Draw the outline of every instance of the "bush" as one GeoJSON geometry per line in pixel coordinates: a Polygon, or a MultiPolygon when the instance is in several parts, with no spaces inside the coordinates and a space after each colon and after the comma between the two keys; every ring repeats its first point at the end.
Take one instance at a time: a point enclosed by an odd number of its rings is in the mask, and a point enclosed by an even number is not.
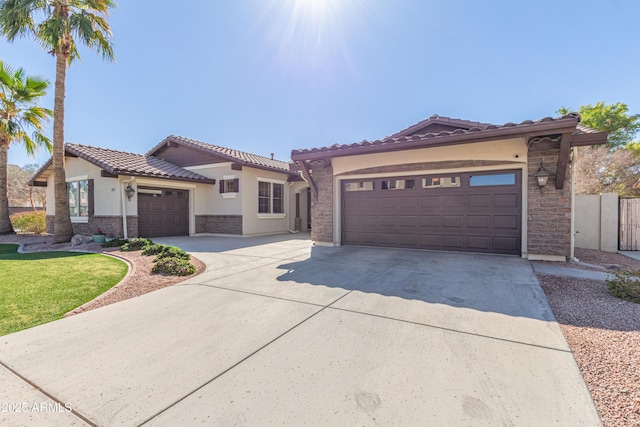
{"type": "Polygon", "coordinates": [[[122,239],[114,238],[113,240],[104,242],[100,245],[104,248],[115,247],[119,247],[130,242],[129,241],[128,239],[122,239]]]}
{"type": "Polygon", "coordinates": [[[617,271],[613,273],[614,277],[606,280],[609,291],[613,296],[636,303],[640,303],[640,270],[633,271],[617,271]]]}
{"type": "Polygon", "coordinates": [[[24,233],[31,233],[42,234],[46,232],[46,215],[45,211],[28,211],[14,214],[10,216],[10,220],[14,229],[19,232],[24,233]]]}
{"type": "Polygon", "coordinates": [[[195,267],[185,259],[177,258],[164,258],[156,260],[157,261],[152,269],[152,273],[156,273],[161,274],[179,276],[186,276],[195,273],[195,267]]]}
{"type": "Polygon", "coordinates": [[[154,261],[155,262],[160,259],[165,258],[179,258],[189,260],[190,256],[180,248],[173,246],[166,245],[162,244],[155,244],[145,248],[142,253],[144,255],[158,255],[154,261]]]}
{"type": "Polygon", "coordinates": [[[152,245],[154,243],[150,239],[144,238],[135,238],[124,244],[119,248],[123,251],[136,251],[145,249],[148,246],[152,245]]]}

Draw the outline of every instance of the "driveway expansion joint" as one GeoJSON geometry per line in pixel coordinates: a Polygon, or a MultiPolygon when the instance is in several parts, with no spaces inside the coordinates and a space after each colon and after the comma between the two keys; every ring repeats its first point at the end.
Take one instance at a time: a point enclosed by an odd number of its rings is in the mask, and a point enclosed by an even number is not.
{"type": "Polygon", "coordinates": [[[296,324],[279,335],[252,352],[204,383],[175,401],[171,404],[151,416],[139,424],[138,427],[143,426],[176,405],[189,397],[240,365],[272,344],[311,319],[331,306],[349,294],[354,291],[350,290],[325,306],[318,306],[320,309],[296,324]]]}
{"type": "MultiPolygon", "coordinates": [[[[61,400],[16,371],[0,360],[0,365],[16,377],[27,384],[34,389],[62,407],[66,407],[66,403],[61,400]]],[[[78,419],[92,427],[97,427],[98,425],[82,414],[72,408],[69,412],[78,419]]]]}

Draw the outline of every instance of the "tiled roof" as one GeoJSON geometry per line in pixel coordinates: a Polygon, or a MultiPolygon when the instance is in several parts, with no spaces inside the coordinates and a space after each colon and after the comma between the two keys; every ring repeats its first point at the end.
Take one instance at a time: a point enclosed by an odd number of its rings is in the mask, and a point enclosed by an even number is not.
{"type": "Polygon", "coordinates": [[[273,170],[281,172],[291,173],[289,163],[237,150],[211,144],[176,135],[170,135],[146,154],[152,156],[168,142],[173,142],[199,150],[236,162],[250,166],[273,170]]]}
{"type": "MultiPolygon", "coordinates": [[[[195,182],[210,183],[214,181],[211,179],[173,164],[157,158],[149,156],[84,145],[67,143],[65,146],[65,154],[79,157],[103,169],[107,172],[113,175],[122,175],[150,177],[195,182]]],[[[51,159],[31,178],[30,183],[36,181],[51,166],[51,159]]]]}
{"type": "Polygon", "coordinates": [[[484,128],[491,126],[491,124],[474,121],[465,120],[457,118],[452,118],[441,116],[435,114],[430,117],[391,135],[385,138],[397,138],[410,135],[423,128],[431,124],[437,124],[459,128],[468,129],[475,127],[484,128]]]}
{"type": "Polygon", "coordinates": [[[84,159],[104,169],[108,172],[115,175],[131,175],[175,179],[207,182],[209,179],[201,175],[155,157],[77,144],[66,144],[65,149],[67,153],[75,155],[84,159]]]}
{"type": "MultiPolygon", "coordinates": [[[[491,137],[507,137],[511,135],[524,134],[533,131],[553,130],[564,126],[574,127],[579,126],[578,130],[589,129],[578,124],[581,115],[574,113],[570,113],[564,116],[557,118],[546,117],[536,121],[528,120],[518,123],[509,122],[502,125],[497,125],[466,121],[437,116],[432,116],[429,120],[435,118],[443,123],[446,121],[451,124],[458,123],[475,124],[475,126],[447,131],[442,131],[435,133],[427,133],[423,135],[411,135],[396,137],[389,137],[378,140],[370,141],[365,140],[361,142],[349,144],[337,144],[318,148],[292,150],[292,159],[299,160],[308,155],[325,154],[330,158],[333,154],[338,155],[356,154],[363,151],[369,151],[376,147],[387,147],[391,149],[410,148],[413,143],[418,142],[433,145],[443,145],[462,141],[467,142],[477,139],[485,139],[491,137]]],[[[410,133],[410,129],[419,129],[425,125],[426,120],[397,134],[410,133]]]]}

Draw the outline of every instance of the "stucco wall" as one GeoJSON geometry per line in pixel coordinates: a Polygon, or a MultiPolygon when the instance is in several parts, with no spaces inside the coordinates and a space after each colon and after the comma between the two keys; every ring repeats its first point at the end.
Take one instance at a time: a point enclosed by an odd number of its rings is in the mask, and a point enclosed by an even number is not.
{"type": "Polygon", "coordinates": [[[420,162],[463,161],[467,160],[476,161],[510,161],[527,162],[527,147],[524,138],[464,144],[446,147],[435,147],[375,154],[371,154],[333,158],[331,162],[334,175],[338,175],[351,171],[382,166],[406,164],[420,162]]]}
{"type": "Polygon", "coordinates": [[[285,233],[288,229],[289,221],[290,191],[287,174],[251,168],[247,167],[243,167],[242,181],[241,186],[242,197],[243,235],[285,233]],[[279,181],[284,184],[284,214],[262,215],[258,215],[258,184],[259,178],[271,179],[279,181]]]}
{"type": "Polygon", "coordinates": [[[289,208],[288,217],[290,230],[295,230],[296,202],[296,194],[299,194],[300,225],[301,226],[299,231],[305,231],[308,229],[307,196],[309,185],[303,181],[296,181],[290,186],[289,197],[289,208]]]}
{"type": "Polygon", "coordinates": [[[615,253],[618,249],[618,195],[614,193],[607,193],[600,195],[579,195],[575,196],[575,247],[598,250],[615,253]]]}
{"type": "Polygon", "coordinates": [[[243,175],[244,169],[240,171],[231,169],[231,162],[230,162],[184,168],[207,177],[216,179],[216,185],[199,186],[196,190],[195,195],[197,201],[196,206],[196,215],[242,215],[242,207],[243,175]],[[219,192],[219,182],[225,178],[230,179],[239,179],[240,191],[234,196],[228,193],[224,195],[219,192]]]}

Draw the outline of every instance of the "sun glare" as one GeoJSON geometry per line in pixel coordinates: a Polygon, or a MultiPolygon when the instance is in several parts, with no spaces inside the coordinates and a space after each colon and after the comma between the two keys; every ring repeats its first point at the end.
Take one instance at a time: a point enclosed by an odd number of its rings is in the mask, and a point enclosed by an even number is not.
{"type": "Polygon", "coordinates": [[[268,21],[268,36],[265,41],[276,54],[269,59],[271,63],[289,77],[293,75],[300,77],[312,74],[314,78],[328,78],[333,73],[343,72],[351,67],[351,56],[348,50],[348,35],[353,15],[353,9],[358,0],[271,0],[265,17],[268,21]]]}

